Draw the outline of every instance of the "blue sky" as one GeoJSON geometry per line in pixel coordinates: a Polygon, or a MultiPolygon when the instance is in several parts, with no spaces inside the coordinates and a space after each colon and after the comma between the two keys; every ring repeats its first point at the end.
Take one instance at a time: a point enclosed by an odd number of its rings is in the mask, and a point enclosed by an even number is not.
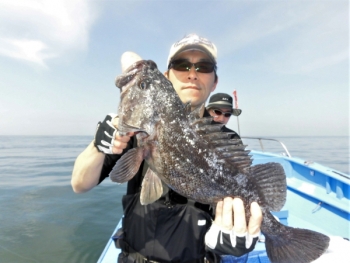
{"type": "MultiPolygon", "coordinates": [[[[216,92],[232,93],[235,88],[238,94],[238,103],[243,112],[239,119],[241,134],[245,136],[345,136],[349,134],[349,2],[338,0],[325,1],[301,0],[250,1],[242,0],[228,1],[182,0],[171,1],[163,0],[155,1],[41,0],[0,0],[0,135],[93,135],[98,121],[108,113],[117,111],[120,91],[114,85],[114,79],[121,72],[120,57],[124,51],[134,51],[144,58],[154,60],[162,72],[166,70],[166,61],[171,44],[189,33],[196,33],[211,40],[218,47],[218,68],[219,82],[216,92]]],[[[237,130],[237,119],[232,117],[227,127],[237,130]]]]}

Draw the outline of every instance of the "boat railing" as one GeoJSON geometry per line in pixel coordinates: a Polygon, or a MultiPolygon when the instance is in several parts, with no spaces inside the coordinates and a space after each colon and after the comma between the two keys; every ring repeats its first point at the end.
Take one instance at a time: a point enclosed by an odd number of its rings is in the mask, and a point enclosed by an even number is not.
{"type": "Polygon", "coordinates": [[[251,139],[258,140],[261,148],[262,152],[265,152],[264,145],[263,146],[263,141],[274,141],[280,144],[284,150],[286,155],[290,158],[292,157],[287,148],[282,142],[276,139],[267,138],[255,137],[249,137],[243,136],[240,138],[245,139],[251,139]]]}

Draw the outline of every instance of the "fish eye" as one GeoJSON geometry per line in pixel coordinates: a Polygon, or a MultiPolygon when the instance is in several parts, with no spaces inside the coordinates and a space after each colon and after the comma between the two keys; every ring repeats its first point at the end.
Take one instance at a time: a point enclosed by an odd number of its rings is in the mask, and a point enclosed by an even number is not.
{"type": "Polygon", "coordinates": [[[142,90],[144,90],[148,88],[148,83],[146,81],[142,80],[139,82],[139,88],[142,90]]]}

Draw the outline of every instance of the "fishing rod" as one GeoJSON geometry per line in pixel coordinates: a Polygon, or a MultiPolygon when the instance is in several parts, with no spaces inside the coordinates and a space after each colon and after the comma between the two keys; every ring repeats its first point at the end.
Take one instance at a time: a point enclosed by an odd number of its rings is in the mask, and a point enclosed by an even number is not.
{"type": "MultiPolygon", "coordinates": [[[[237,92],[235,89],[233,92],[235,104],[235,109],[238,109],[238,101],[237,92]]],[[[239,116],[235,116],[237,117],[237,122],[239,135],[241,135],[240,131],[239,120],[239,116]]]]}

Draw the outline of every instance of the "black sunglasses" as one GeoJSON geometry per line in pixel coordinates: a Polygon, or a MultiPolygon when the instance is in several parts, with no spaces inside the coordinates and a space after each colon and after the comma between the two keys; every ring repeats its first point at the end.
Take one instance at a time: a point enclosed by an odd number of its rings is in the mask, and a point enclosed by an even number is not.
{"type": "Polygon", "coordinates": [[[208,61],[204,61],[195,63],[192,63],[187,60],[181,59],[177,60],[175,60],[170,63],[168,67],[168,69],[172,68],[177,71],[190,71],[193,65],[194,67],[197,72],[204,73],[210,73],[216,70],[216,65],[213,63],[208,61]]]}
{"type": "Polygon", "coordinates": [[[232,113],[228,112],[223,112],[217,109],[212,109],[214,113],[218,116],[225,115],[223,116],[227,118],[231,117],[232,113]]]}

